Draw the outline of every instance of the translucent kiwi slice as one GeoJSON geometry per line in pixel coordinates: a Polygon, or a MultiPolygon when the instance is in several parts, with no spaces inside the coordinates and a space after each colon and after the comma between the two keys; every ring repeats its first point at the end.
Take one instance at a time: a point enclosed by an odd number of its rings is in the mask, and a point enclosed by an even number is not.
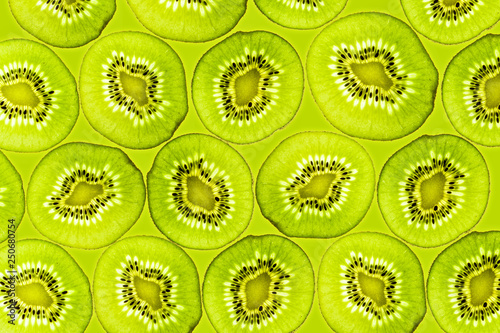
{"type": "Polygon", "coordinates": [[[456,136],[448,135],[426,136],[425,135],[415,140],[395,153],[386,163],[381,172],[378,187],[378,200],[380,209],[388,226],[395,234],[411,244],[423,247],[433,247],[445,244],[455,239],[461,234],[472,228],[480,219],[487,205],[489,194],[489,172],[485,161],[480,152],[470,143],[456,136]]]}
{"type": "Polygon", "coordinates": [[[23,333],[73,332],[78,333],[84,332],[92,316],[92,297],[88,279],[78,264],[69,253],[59,246],[47,241],[34,239],[20,240],[13,247],[11,243],[0,249],[0,254],[5,259],[0,261],[0,295],[3,317],[0,321],[0,332],[23,333]],[[9,314],[14,304],[16,317],[12,324],[9,314]],[[14,259],[6,260],[11,257],[14,250],[14,259]]]}
{"type": "Polygon", "coordinates": [[[232,0],[230,1],[218,0],[126,0],[138,19],[144,26],[155,34],[164,38],[189,42],[202,42],[215,39],[227,33],[235,26],[246,11],[247,0],[232,0]]]}
{"type": "Polygon", "coordinates": [[[27,193],[27,206],[30,219],[37,230],[46,237],[62,245],[87,249],[94,249],[109,245],[123,235],[137,220],[142,211],[145,200],[145,188],[142,174],[124,152],[116,148],[84,143],[68,143],[49,152],[40,162],[32,173],[27,193]]]}
{"type": "Polygon", "coordinates": [[[464,42],[477,36],[484,30],[495,24],[500,18],[500,2],[497,0],[401,0],[401,4],[408,19],[413,28],[426,37],[437,42],[447,44],[454,44],[464,42]]]}
{"type": "Polygon", "coordinates": [[[110,140],[122,146],[129,148],[144,149],[156,146],[170,138],[187,114],[187,95],[184,69],[180,59],[173,49],[159,38],[141,32],[118,32],[99,39],[88,51],[83,60],[80,75],[80,89],[84,114],[93,128],[110,140]]]}
{"type": "Polygon", "coordinates": [[[336,332],[396,332],[400,333],[413,332],[422,320],[426,312],[425,289],[422,269],[419,260],[409,247],[399,240],[384,234],[369,232],[364,232],[345,236],[333,243],[324,255],[319,268],[318,279],[318,294],[321,311],[329,326],[336,332]]]}
{"type": "Polygon", "coordinates": [[[207,129],[224,140],[236,143],[251,143],[261,140],[287,124],[295,115],[301,103],[304,82],[302,65],[299,56],[292,46],[282,38],[272,33],[263,31],[237,32],[213,47],[201,58],[195,70],[192,87],[194,105],[201,120],[207,129]]]}
{"type": "Polygon", "coordinates": [[[283,237],[272,235],[248,236],[225,250],[216,257],[210,265],[206,273],[203,286],[203,303],[209,319],[217,332],[267,332],[286,333],[291,332],[298,328],[306,318],[312,305],[314,290],[314,273],[308,257],[300,247],[291,241],[283,237]]]}
{"type": "Polygon", "coordinates": [[[148,236],[136,236],[121,240],[112,245],[103,253],[96,266],[93,285],[93,291],[95,299],[95,309],[99,320],[106,331],[110,333],[141,332],[191,332],[198,323],[202,314],[198,273],[193,261],[181,248],[164,239],[148,236]]]}
{"type": "Polygon", "coordinates": [[[364,148],[353,140],[344,136],[326,132],[303,132],[287,138],[276,147],[263,164],[257,177],[256,190],[257,200],[263,215],[268,219],[282,232],[288,236],[325,238],[339,236],[356,226],[366,214],[373,198],[375,183],[375,175],[372,160],[364,148]]]}
{"type": "Polygon", "coordinates": [[[15,231],[22,219],[25,211],[25,198],[22,181],[21,177],[15,168],[6,156],[0,151],[0,221],[3,221],[3,226],[0,230],[0,242],[5,241],[9,235],[13,236],[15,231]]]}
{"type": "Polygon", "coordinates": [[[428,301],[434,317],[441,328],[446,332],[461,333],[470,333],[481,332],[496,333],[500,332],[500,318],[498,317],[500,300],[499,292],[500,278],[500,232],[495,231],[481,233],[473,232],[452,244],[441,252],[432,264],[427,282],[427,293],[428,301]]]}
{"type": "Polygon", "coordinates": [[[375,140],[390,140],[400,138],[414,131],[422,125],[433,109],[438,80],[438,72],[418,37],[408,25],[398,19],[382,13],[358,13],[347,16],[335,21],[320,32],[311,45],[307,60],[307,73],[310,87],[316,102],[329,122],[339,130],[352,136],[375,140]]]}
{"type": "Polygon", "coordinates": [[[500,35],[490,35],[481,38],[464,49],[455,56],[449,64],[444,76],[442,90],[444,107],[452,124],[459,133],[474,142],[488,146],[500,146],[500,35]]]}
{"type": "Polygon", "coordinates": [[[149,206],[152,218],[160,231],[173,241],[188,248],[209,249],[222,247],[237,238],[249,224],[253,210],[252,176],[249,168],[242,156],[230,146],[215,138],[200,134],[189,134],[177,138],[166,144],[159,152],[147,177],[149,206]]]}
{"type": "Polygon", "coordinates": [[[69,48],[81,46],[98,37],[107,24],[111,19],[115,12],[116,8],[115,0],[9,0],[9,4],[13,15],[21,27],[40,40],[53,46],[69,48]]]}
{"type": "Polygon", "coordinates": [[[0,148],[13,151],[32,152],[45,150],[52,147],[64,139],[72,129],[77,119],[79,111],[79,101],[75,79],[68,69],[56,54],[46,46],[30,40],[15,39],[0,42],[0,148]]]}

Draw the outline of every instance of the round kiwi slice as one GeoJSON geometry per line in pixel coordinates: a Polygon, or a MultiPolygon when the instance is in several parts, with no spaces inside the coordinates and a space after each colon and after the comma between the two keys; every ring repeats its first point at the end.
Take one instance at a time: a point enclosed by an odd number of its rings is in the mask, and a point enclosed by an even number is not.
{"type": "Polygon", "coordinates": [[[72,129],[78,117],[79,111],[79,101],[75,79],[68,69],[56,54],[46,46],[30,40],[14,39],[0,42],[0,148],[7,150],[23,152],[32,152],[45,150],[52,147],[64,139],[72,129]]]}
{"type": "Polygon", "coordinates": [[[253,210],[252,176],[249,168],[242,156],[230,146],[215,138],[200,134],[189,134],[177,138],[166,144],[159,152],[147,177],[149,206],[152,218],[160,231],[177,244],[190,248],[203,249],[210,249],[222,247],[237,238],[249,224],[253,210]]]}
{"type": "Polygon", "coordinates": [[[375,174],[372,160],[364,148],[355,141],[345,136],[327,132],[303,132],[287,138],[276,147],[263,164],[257,177],[256,188],[257,200],[263,215],[268,219],[282,232],[288,236],[326,238],[338,236],[348,231],[357,225],[365,215],[371,203],[374,194],[375,174]]]}
{"type": "Polygon", "coordinates": [[[500,319],[498,315],[500,311],[500,255],[500,232],[496,231],[488,232],[472,232],[443,250],[432,264],[427,282],[427,291],[428,301],[434,317],[439,325],[444,331],[452,333],[466,333],[481,332],[496,333],[500,332],[500,319]]]}
{"type": "Polygon", "coordinates": [[[144,149],[154,147],[169,139],[185,117],[187,112],[187,96],[186,83],[183,65],[180,59],[173,49],[159,38],[141,32],[118,32],[99,39],[87,52],[82,63],[80,75],[80,88],[83,111],[92,127],[108,139],[122,146],[129,148],[144,149]]]}
{"type": "Polygon", "coordinates": [[[141,332],[191,332],[198,323],[202,314],[198,272],[191,258],[179,247],[163,239],[150,236],[136,236],[123,239],[110,246],[102,255],[96,266],[93,285],[93,292],[95,299],[95,310],[99,320],[106,331],[110,333],[141,332]]]}
{"type": "Polygon", "coordinates": [[[246,11],[247,0],[234,0],[228,1],[216,0],[126,0],[138,19],[144,26],[155,34],[164,38],[188,42],[202,42],[212,40],[227,33],[235,26],[246,11]]]}
{"type": "Polygon", "coordinates": [[[407,24],[391,16],[380,13],[356,13],[335,21],[320,32],[311,45],[307,60],[307,73],[310,87],[316,102],[329,122],[339,130],[352,136],[375,140],[390,140],[400,138],[414,131],[422,125],[433,109],[438,80],[438,73],[432,61],[417,36],[407,24]]]}
{"type": "Polygon", "coordinates": [[[73,257],[61,247],[50,242],[36,239],[19,240],[14,246],[11,242],[0,249],[0,254],[4,260],[0,260],[0,295],[3,317],[0,321],[0,332],[27,333],[69,332],[80,333],[84,332],[92,316],[92,298],[89,280],[73,257]],[[15,320],[9,315],[15,313],[15,320]],[[14,305],[16,309],[12,312],[14,305]]]}
{"type": "Polygon", "coordinates": [[[422,320],[426,312],[425,291],[424,280],[421,265],[417,257],[408,246],[393,237],[383,234],[371,232],[365,232],[345,236],[333,243],[324,255],[319,268],[318,279],[318,293],[320,308],[323,315],[329,326],[336,332],[396,332],[400,333],[413,332],[422,320]]]}
{"type": "Polygon", "coordinates": [[[225,140],[236,143],[251,143],[261,140],[287,124],[295,115],[300,105],[303,93],[303,70],[299,56],[293,47],[280,36],[264,31],[255,31],[251,32],[237,32],[213,47],[201,58],[195,70],[192,87],[194,105],[202,122],[208,130],[225,140]]]}
{"type": "Polygon", "coordinates": [[[471,44],[456,55],[449,64],[444,76],[442,91],[443,103],[449,119],[456,130],[465,137],[477,143],[488,146],[500,146],[500,35],[490,35],[485,36],[471,44]]]}
{"type": "Polygon", "coordinates": [[[27,197],[27,206],[30,219],[37,230],[46,237],[62,245],[87,249],[94,249],[109,245],[123,235],[137,220],[142,211],[145,200],[145,187],[141,172],[121,149],[85,143],[68,143],[51,151],[42,159],[33,172],[28,186],[27,197]]]}
{"type": "Polygon", "coordinates": [[[259,0],[255,0],[255,3],[261,12],[272,21],[287,28],[302,29],[313,29],[321,26],[330,21],[342,11],[348,0],[329,1],[319,0],[283,0],[277,1],[259,0]]]}
{"type": "Polygon", "coordinates": [[[37,38],[50,45],[60,47],[68,48],[81,46],[98,37],[107,24],[111,19],[115,12],[116,8],[115,0],[9,0],[9,4],[13,15],[21,27],[37,38]]]}
{"type": "Polygon", "coordinates": [[[494,25],[500,18],[500,2],[497,0],[401,0],[401,4],[408,20],[415,30],[431,40],[441,43],[448,44],[454,44],[464,42],[477,36],[484,30],[494,25]]]}
{"type": "Polygon", "coordinates": [[[282,333],[292,332],[300,326],[306,318],[311,308],[314,294],[314,273],[308,257],[300,247],[291,241],[283,237],[274,235],[247,236],[219,254],[208,267],[203,284],[203,303],[209,319],[217,332],[245,332],[258,331],[282,333]]]}
{"type": "Polygon", "coordinates": [[[2,224],[2,228],[0,228],[0,242],[6,241],[10,233],[11,236],[15,231],[20,223],[23,217],[25,210],[25,198],[22,181],[21,177],[15,168],[6,156],[0,150],[0,172],[1,176],[0,185],[0,220],[2,224]]]}
{"type": "Polygon", "coordinates": [[[378,187],[378,199],[380,210],[389,228],[399,237],[412,244],[423,247],[433,247],[442,245],[451,241],[474,226],[482,216],[487,204],[489,195],[489,172],[485,161],[480,152],[470,143],[458,137],[450,135],[425,136],[415,140],[395,153],[386,163],[381,172],[378,187]]]}

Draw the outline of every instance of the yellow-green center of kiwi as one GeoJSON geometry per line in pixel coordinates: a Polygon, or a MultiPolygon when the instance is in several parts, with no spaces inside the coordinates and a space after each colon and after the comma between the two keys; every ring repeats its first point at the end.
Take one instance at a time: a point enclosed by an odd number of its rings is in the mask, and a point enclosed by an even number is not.
{"type": "Polygon", "coordinates": [[[209,185],[206,184],[197,177],[195,176],[191,176],[187,178],[187,197],[188,201],[195,205],[203,208],[209,211],[213,210],[215,207],[215,203],[216,203],[212,189],[209,185]]]}
{"type": "Polygon", "coordinates": [[[100,184],[89,184],[85,182],[81,182],[76,185],[71,194],[65,202],[66,205],[73,206],[87,205],[97,196],[104,193],[104,187],[100,184]]]}
{"type": "Polygon", "coordinates": [[[257,277],[253,279],[248,281],[245,287],[245,294],[247,302],[246,306],[249,310],[253,310],[259,308],[268,299],[269,295],[269,290],[271,282],[271,278],[268,273],[262,273],[257,277]]]}
{"type": "Polygon", "coordinates": [[[120,75],[120,81],[122,85],[123,89],[126,94],[134,99],[140,107],[141,106],[148,104],[147,83],[143,78],[135,76],[130,75],[122,71],[119,75],[120,75]]]}
{"type": "Polygon", "coordinates": [[[446,182],[446,177],[442,172],[438,172],[430,178],[425,180],[421,184],[420,188],[421,202],[421,207],[424,209],[428,209],[432,208],[438,204],[444,197],[444,190],[446,182]]]}
{"type": "Polygon", "coordinates": [[[250,102],[257,96],[258,92],[258,87],[261,76],[258,70],[254,68],[249,71],[243,75],[236,78],[235,83],[235,102],[238,106],[242,106],[246,105],[250,102]]]}
{"type": "Polygon", "coordinates": [[[29,306],[34,306],[32,307],[40,306],[46,308],[50,307],[54,301],[45,288],[42,284],[35,282],[24,285],[17,285],[15,288],[16,296],[29,306]]]}
{"type": "Polygon", "coordinates": [[[460,1],[457,0],[442,0],[442,4],[445,6],[454,6],[452,7],[456,6],[456,3],[460,1]]]}
{"type": "Polygon", "coordinates": [[[385,289],[385,283],[380,278],[374,277],[369,276],[359,271],[357,278],[363,294],[371,298],[379,307],[385,305],[387,302],[384,291],[385,289]]]}
{"type": "Polygon", "coordinates": [[[389,90],[393,85],[392,80],[388,77],[386,73],[383,65],[379,62],[369,62],[360,64],[354,63],[350,64],[351,68],[353,72],[360,81],[364,84],[368,86],[376,86],[385,90],[389,90]]]}
{"type": "Polygon", "coordinates": [[[479,306],[483,304],[493,295],[494,289],[494,283],[496,275],[491,268],[486,270],[479,275],[472,278],[469,285],[471,297],[471,304],[475,306],[479,306]]]}
{"type": "Polygon", "coordinates": [[[486,98],[485,103],[486,101],[486,107],[491,108],[497,108],[500,104],[500,74],[498,75],[497,75],[493,78],[487,80],[485,84],[485,92],[486,98]]]}
{"type": "Polygon", "coordinates": [[[134,286],[137,292],[138,297],[146,302],[150,305],[153,310],[157,310],[162,307],[161,294],[161,289],[159,285],[155,282],[145,280],[138,276],[134,276],[133,280],[134,286]]]}
{"type": "Polygon", "coordinates": [[[336,179],[336,175],[327,173],[327,174],[316,175],[310,180],[308,184],[299,190],[299,194],[301,198],[311,198],[322,199],[327,195],[332,182],[336,179]]]}
{"type": "Polygon", "coordinates": [[[67,5],[71,5],[76,2],[78,1],[76,0],[65,0],[65,1],[67,5]]]}
{"type": "Polygon", "coordinates": [[[10,85],[5,85],[1,87],[1,91],[4,97],[13,104],[19,106],[25,106],[33,108],[37,106],[40,102],[40,100],[33,91],[33,90],[29,84],[22,82],[10,85]]]}

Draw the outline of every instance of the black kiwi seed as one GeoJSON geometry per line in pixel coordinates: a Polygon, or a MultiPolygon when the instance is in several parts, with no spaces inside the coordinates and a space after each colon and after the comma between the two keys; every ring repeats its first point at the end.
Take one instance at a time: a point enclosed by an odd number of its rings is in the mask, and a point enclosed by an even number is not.
{"type": "Polygon", "coordinates": [[[455,25],[464,20],[468,16],[473,14],[474,10],[478,9],[479,0],[457,0],[454,4],[450,5],[444,4],[442,0],[434,0],[425,7],[431,9],[430,17],[431,15],[430,21],[438,20],[439,24],[443,21],[445,21],[448,27],[452,21],[455,25]]]}
{"type": "Polygon", "coordinates": [[[70,1],[66,0],[43,0],[39,1],[37,5],[41,6],[42,10],[46,8],[54,14],[58,15],[59,17],[63,15],[63,17],[61,20],[64,24],[67,20],[70,24],[73,20],[77,20],[82,17],[91,5],[92,0],[74,0],[70,1]]]}

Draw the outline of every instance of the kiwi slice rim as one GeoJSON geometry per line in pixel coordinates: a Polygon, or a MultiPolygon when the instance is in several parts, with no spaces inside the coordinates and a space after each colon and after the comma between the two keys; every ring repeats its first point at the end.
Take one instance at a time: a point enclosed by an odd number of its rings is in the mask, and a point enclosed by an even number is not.
{"type": "Polygon", "coordinates": [[[15,235],[15,232],[22,221],[26,210],[26,196],[24,190],[24,186],[22,178],[14,165],[4,153],[0,149],[0,172],[2,175],[2,180],[0,183],[0,216],[1,220],[7,222],[6,226],[0,230],[0,235],[6,234],[4,236],[0,236],[0,244],[9,239],[9,235],[15,235]],[[10,210],[9,215],[7,215],[3,210],[10,210]],[[9,209],[9,201],[13,207],[9,209]],[[16,226],[14,230],[10,227],[12,225],[16,226]],[[5,185],[7,180],[8,186],[5,185]],[[9,222],[13,219],[13,223],[9,222]],[[10,200],[15,199],[14,202],[10,200]]]}

